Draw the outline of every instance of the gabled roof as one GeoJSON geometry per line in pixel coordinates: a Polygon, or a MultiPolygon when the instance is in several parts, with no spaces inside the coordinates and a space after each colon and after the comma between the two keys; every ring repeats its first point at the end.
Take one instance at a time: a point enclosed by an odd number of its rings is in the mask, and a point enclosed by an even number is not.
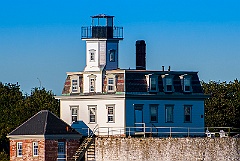
{"type": "Polygon", "coordinates": [[[33,116],[25,122],[10,133],[9,134],[8,136],[17,135],[65,135],[65,134],[69,135],[73,134],[82,135],[79,133],[74,129],[66,123],[59,118],[54,114],[47,110],[42,110],[33,116]]]}

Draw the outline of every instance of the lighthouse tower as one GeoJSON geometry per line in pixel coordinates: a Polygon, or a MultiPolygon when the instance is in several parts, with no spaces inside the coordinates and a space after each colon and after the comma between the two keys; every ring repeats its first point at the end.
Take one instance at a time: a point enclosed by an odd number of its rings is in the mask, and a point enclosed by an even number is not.
{"type": "Polygon", "coordinates": [[[119,47],[118,49],[119,40],[123,40],[123,27],[115,27],[113,22],[114,16],[109,16],[104,14],[100,14],[95,16],[91,16],[92,20],[92,25],[87,27],[82,27],[81,32],[81,36],[82,40],[86,40],[86,66],[84,70],[86,72],[106,70],[113,70],[118,68],[118,61],[119,47]]]}

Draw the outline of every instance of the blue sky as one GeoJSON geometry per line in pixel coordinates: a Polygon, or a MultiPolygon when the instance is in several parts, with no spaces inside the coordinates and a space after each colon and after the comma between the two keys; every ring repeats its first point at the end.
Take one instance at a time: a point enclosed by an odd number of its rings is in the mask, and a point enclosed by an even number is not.
{"type": "Polygon", "coordinates": [[[176,70],[199,71],[200,80],[229,81],[240,78],[240,0],[234,0],[152,0],[148,1],[134,0],[124,0],[118,1],[106,0],[102,1],[94,0],[73,0],[69,1],[63,0],[0,0],[0,81],[4,83],[19,83],[24,93],[30,93],[32,88],[42,86],[60,96],[66,76],[66,72],[73,71],[82,71],[85,66],[85,42],[80,39],[80,32],[81,26],[87,26],[91,25],[91,21],[90,16],[102,13],[115,16],[115,25],[124,27],[124,40],[120,42],[120,51],[119,64],[120,68],[135,68],[135,41],[141,39],[145,40],[147,45],[147,69],[152,70],[161,70],[162,64],[166,68],[170,65],[172,70],[176,70]]]}

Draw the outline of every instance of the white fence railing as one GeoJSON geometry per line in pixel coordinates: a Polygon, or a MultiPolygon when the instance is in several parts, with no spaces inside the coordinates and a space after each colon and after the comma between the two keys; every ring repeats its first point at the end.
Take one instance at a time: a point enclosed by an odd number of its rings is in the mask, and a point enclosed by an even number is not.
{"type": "MultiPolygon", "coordinates": [[[[210,131],[210,132],[215,134],[213,135],[219,136],[219,132],[223,130],[230,136],[230,134],[235,135],[240,133],[240,128],[224,127],[157,127],[153,126],[149,127],[146,127],[144,123],[138,123],[135,125],[140,125],[142,126],[126,127],[98,127],[95,132],[95,135],[102,136],[126,136],[124,137],[131,136],[135,136],[140,135],[144,137],[148,136],[155,137],[195,137],[202,136],[202,137],[206,136],[206,131],[210,131]]],[[[88,128],[77,128],[75,129],[85,136],[88,136],[92,129],[88,128]]]]}

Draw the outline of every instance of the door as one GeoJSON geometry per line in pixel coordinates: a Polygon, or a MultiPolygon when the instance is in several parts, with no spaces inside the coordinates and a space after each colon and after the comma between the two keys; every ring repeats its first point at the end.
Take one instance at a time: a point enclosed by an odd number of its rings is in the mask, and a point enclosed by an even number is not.
{"type": "Polygon", "coordinates": [[[143,132],[143,105],[136,105],[135,103],[134,108],[134,117],[135,121],[134,119],[134,124],[136,128],[135,129],[136,132],[143,132]]]}

